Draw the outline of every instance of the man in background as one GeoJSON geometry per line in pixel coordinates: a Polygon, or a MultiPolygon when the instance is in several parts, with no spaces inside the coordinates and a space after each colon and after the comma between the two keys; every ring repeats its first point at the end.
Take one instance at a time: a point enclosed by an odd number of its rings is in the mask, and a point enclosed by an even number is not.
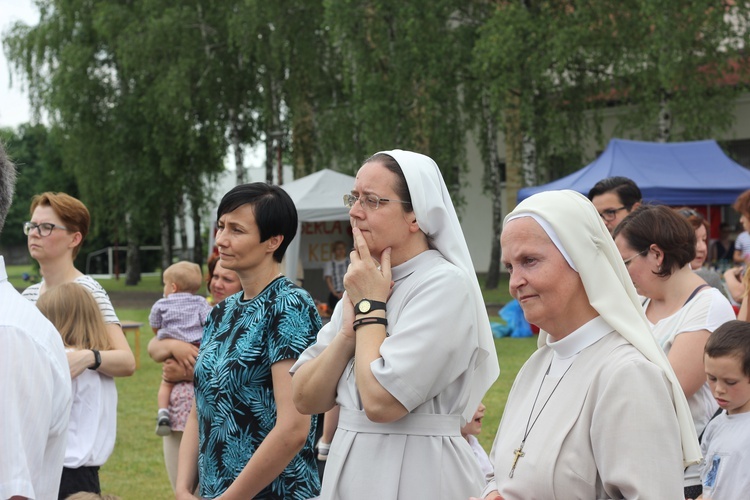
{"type": "MultiPolygon", "coordinates": [[[[0,429],[0,499],[57,499],[63,465],[71,400],[71,378],[64,347],[59,333],[31,302],[23,298],[9,282],[3,258],[0,254],[0,401],[3,405],[0,429]]],[[[0,143],[0,235],[11,204],[15,181],[15,168],[0,143]]]]}
{"type": "Polygon", "coordinates": [[[611,235],[617,226],[629,213],[640,205],[642,197],[641,192],[636,183],[629,178],[618,176],[603,179],[595,184],[588,193],[588,197],[592,202],[605,224],[611,235]]]}

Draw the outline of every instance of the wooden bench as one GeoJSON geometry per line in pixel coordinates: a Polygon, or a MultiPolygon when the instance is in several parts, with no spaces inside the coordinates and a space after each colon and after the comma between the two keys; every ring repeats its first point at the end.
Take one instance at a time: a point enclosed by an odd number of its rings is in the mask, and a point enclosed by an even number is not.
{"type": "Polygon", "coordinates": [[[126,336],[130,332],[134,332],[134,339],[135,351],[134,353],[136,370],[140,367],[140,329],[143,325],[143,323],[134,321],[126,321],[121,322],[122,329],[126,336]]]}

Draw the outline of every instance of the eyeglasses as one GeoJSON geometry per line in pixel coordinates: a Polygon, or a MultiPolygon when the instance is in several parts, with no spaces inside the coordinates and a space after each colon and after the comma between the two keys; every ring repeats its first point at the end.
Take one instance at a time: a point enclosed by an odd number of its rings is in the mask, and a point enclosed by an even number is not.
{"type": "Polygon", "coordinates": [[[37,230],[40,237],[45,237],[50,235],[54,229],[69,230],[63,226],[50,223],[44,223],[38,224],[31,222],[25,222],[23,226],[24,234],[28,236],[33,230],[37,230]]]}
{"type": "Polygon", "coordinates": [[[349,194],[344,194],[343,199],[344,205],[350,209],[354,207],[355,203],[359,200],[362,207],[366,209],[375,210],[379,208],[381,202],[398,202],[404,204],[410,204],[410,202],[401,200],[382,198],[372,194],[359,197],[349,194]]]}
{"type": "Polygon", "coordinates": [[[598,214],[605,220],[605,221],[610,222],[614,220],[618,211],[626,209],[628,207],[623,206],[618,208],[612,209],[608,209],[604,210],[598,214]]]}
{"type": "Polygon", "coordinates": [[[628,268],[630,263],[637,257],[640,256],[645,255],[649,250],[650,249],[645,249],[647,250],[642,251],[631,257],[627,259],[624,259],[623,262],[624,263],[626,268],[628,268]]]}
{"type": "Polygon", "coordinates": [[[702,219],[703,218],[701,214],[692,209],[681,209],[677,212],[681,215],[686,218],[694,217],[702,219]]]}

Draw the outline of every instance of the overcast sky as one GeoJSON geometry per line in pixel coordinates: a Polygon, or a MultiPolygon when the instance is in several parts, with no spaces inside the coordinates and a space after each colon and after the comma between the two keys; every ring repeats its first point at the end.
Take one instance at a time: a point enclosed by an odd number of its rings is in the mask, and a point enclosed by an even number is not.
{"type": "MultiPolygon", "coordinates": [[[[4,51],[0,45],[0,127],[15,127],[20,124],[29,121],[30,117],[28,93],[22,92],[19,79],[15,74],[13,78],[13,85],[10,89],[10,71],[4,51]]],[[[5,35],[13,23],[20,20],[30,24],[35,24],[38,20],[39,15],[37,9],[33,4],[32,0],[0,0],[0,35],[5,35]]]]}

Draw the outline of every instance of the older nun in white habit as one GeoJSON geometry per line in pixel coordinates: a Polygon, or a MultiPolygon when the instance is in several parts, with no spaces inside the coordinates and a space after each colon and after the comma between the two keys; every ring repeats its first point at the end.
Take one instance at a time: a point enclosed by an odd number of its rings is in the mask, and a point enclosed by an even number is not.
{"type": "Polygon", "coordinates": [[[681,499],[683,467],[701,458],[687,402],[666,357],[653,338],[623,260],[594,206],[584,196],[570,190],[539,193],[522,202],[505,220],[501,238],[503,263],[510,273],[510,292],[520,303],[528,321],[540,327],[539,348],[522,367],[512,387],[491,454],[495,474],[483,492],[485,499],[626,498],[681,499]]]}

